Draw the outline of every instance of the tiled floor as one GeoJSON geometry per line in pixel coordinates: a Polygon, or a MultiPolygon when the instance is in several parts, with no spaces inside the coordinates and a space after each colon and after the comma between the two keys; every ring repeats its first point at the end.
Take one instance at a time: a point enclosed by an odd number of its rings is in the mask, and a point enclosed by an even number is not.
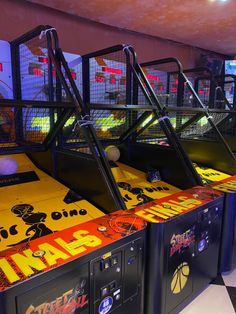
{"type": "Polygon", "coordinates": [[[196,298],[182,311],[181,310],[180,314],[235,314],[236,312],[236,269],[230,273],[226,275],[219,276],[196,298]]]}

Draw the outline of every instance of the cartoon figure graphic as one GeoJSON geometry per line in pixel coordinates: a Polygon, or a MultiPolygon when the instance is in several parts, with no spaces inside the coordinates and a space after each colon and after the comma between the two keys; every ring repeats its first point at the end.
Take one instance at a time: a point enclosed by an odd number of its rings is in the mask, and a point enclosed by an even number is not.
{"type": "MultiPolygon", "coordinates": [[[[139,202],[134,206],[139,206],[148,202],[150,202],[154,200],[154,199],[144,194],[144,192],[142,188],[136,187],[132,187],[129,183],[123,182],[119,182],[118,184],[119,188],[129,191],[131,193],[136,196],[136,197],[139,202]]],[[[125,198],[123,199],[126,201],[128,201],[125,198]]],[[[130,199],[129,196],[128,199],[130,199]]]]}
{"type": "Polygon", "coordinates": [[[17,243],[8,246],[12,246],[30,241],[49,234],[53,233],[53,231],[48,228],[44,223],[47,216],[45,213],[37,212],[39,213],[33,213],[34,208],[32,205],[28,204],[19,204],[14,206],[11,210],[16,216],[22,218],[26,225],[32,225],[27,229],[26,234],[27,238],[17,243]],[[33,234],[30,233],[33,232],[33,234]]]}

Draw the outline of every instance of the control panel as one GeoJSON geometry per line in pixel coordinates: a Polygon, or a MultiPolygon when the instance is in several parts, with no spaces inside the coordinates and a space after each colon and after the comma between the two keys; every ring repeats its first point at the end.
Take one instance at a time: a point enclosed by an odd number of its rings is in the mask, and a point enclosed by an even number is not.
{"type": "Polygon", "coordinates": [[[143,251],[141,239],[137,239],[124,246],[112,252],[108,252],[101,257],[96,259],[91,262],[92,286],[92,290],[94,293],[93,313],[108,313],[112,307],[113,310],[118,308],[127,302],[132,302],[134,297],[135,297],[140,293],[141,287],[141,280],[140,275],[142,272],[142,259],[143,251]]]}

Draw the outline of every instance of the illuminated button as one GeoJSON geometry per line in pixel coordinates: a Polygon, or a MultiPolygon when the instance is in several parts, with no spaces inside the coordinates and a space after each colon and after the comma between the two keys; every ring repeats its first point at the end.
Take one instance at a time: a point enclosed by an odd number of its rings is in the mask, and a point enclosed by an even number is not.
{"type": "Polygon", "coordinates": [[[120,298],[120,294],[117,294],[115,297],[116,300],[118,301],[120,298]]]}
{"type": "Polygon", "coordinates": [[[206,248],[206,241],[207,240],[203,239],[198,243],[198,251],[201,252],[206,248]]]}
{"type": "Polygon", "coordinates": [[[33,257],[39,257],[39,258],[44,256],[46,252],[42,250],[38,250],[38,251],[33,252],[32,256],[33,254],[33,257]]]}
{"type": "Polygon", "coordinates": [[[162,208],[171,209],[171,206],[169,205],[161,205],[164,207],[162,208]]]}
{"type": "Polygon", "coordinates": [[[113,266],[117,264],[118,264],[118,258],[119,257],[115,256],[111,258],[111,266],[113,266]]]}
{"type": "Polygon", "coordinates": [[[109,268],[110,268],[110,261],[108,260],[104,260],[106,261],[101,261],[100,264],[101,271],[105,270],[109,268]]]}
{"type": "Polygon", "coordinates": [[[109,260],[105,261],[104,262],[104,269],[108,269],[110,266],[109,260]]]}
{"type": "Polygon", "coordinates": [[[101,297],[103,297],[108,294],[109,290],[108,287],[105,287],[101,289],[101,297]]]}
{"type": "Polygon", "coordinates": [[[130,265],[134,263],[136,259],[136,257],[134,256],[130,256],[128,259],[128,265],[130,265]]]}
{"type": "Polygon", "coordinates": [[[107,228],[104,226],[100,226],[96,229],[98,229],[98,231],[103,232],[107,231],[107,228]]]}

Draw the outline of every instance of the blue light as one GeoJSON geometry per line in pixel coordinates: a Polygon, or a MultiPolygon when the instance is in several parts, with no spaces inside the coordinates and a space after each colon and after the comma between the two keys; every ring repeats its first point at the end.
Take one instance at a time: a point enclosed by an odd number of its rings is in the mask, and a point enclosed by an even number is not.
{"type": "Polygon", "coordinates": [[[201,252],[205,249],[206,245],[206,241],[207,240],[203,239],[198,243],[198,251],[201,252]]]}

